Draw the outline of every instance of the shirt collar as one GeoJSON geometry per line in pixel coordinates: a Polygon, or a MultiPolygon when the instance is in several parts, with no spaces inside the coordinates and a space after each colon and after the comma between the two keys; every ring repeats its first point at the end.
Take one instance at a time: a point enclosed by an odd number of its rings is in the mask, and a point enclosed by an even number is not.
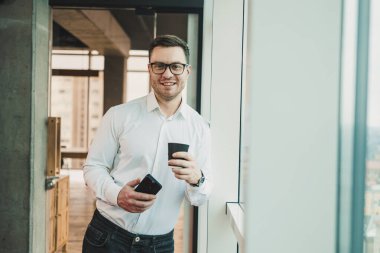
{"type": "Polygon", "coordinates": [[[177,111],[174,115],[178,114],[182,115],[183,118],[186,119],[188,114],[188,107],[187,109],[188,105],[187,104],[183,102],[183,101],[182,99],[180,106],[177,111]]]}
{"type": "MultiPolygon", "coordinates": [[[[150,112],[160,107],[155,96],[155,95],[153,91],[149,93],[147,97],[147,111],[150,112]]],[[[183,116],[186,119],[188,115],[188,105],[182,101],[180,106],[174,115],[170,117],[174,117],[179,114],[183,116]]]]}
{"type": "Polygon", "coordinates": [[[159,105],[155,96],[154,92],[153,91],[149,93],[147,97],[147,111],[150,112],[156,109],[157,108],[159,108],[159,105]]]}

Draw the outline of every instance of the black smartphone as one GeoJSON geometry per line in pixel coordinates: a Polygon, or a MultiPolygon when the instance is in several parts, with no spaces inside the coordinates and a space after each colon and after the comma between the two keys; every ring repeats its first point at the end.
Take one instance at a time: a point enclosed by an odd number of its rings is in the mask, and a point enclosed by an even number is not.
{"type": "Polygon", "coordinates": [[[144,193],[153,194],[155,194],[154,195],[158,193],[162,187],[162,186],[151,174],[147,174],[140,183],[135,189],[135,191],[144,193]]]}

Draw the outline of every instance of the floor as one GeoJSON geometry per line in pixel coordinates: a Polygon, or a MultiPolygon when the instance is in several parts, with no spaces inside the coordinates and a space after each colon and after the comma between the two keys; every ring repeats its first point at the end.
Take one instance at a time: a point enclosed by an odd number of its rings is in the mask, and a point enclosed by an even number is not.
{"type": "MultiPolygon", "coordinates": [[[[67,253],[81,253],[82,243],[83,237],[87,226],[91,219],[95,208],[93,194],[86,187],[84,183],[81,170],[68,170],[65,174],[70,174],[70,194],[69,217],[69,241],[67,247],[67,253]]],[[[177,224],[174,231],[175,247],[175,253],[182,253],[183,237],[183,210],[182,210],[177,224]]]]}

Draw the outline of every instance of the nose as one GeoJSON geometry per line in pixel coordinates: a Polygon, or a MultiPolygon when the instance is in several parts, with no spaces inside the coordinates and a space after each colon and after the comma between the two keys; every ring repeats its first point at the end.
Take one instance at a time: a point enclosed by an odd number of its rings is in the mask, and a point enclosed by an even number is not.
{"type": "Polygon", "coordinates": [[[163,74],[162,72],[162,76],[166,78],[169,78],[173,76],[173,75],[170,70],[170,67],[168,66],[166,66],[166,68],[164,72],[163,74]]]}

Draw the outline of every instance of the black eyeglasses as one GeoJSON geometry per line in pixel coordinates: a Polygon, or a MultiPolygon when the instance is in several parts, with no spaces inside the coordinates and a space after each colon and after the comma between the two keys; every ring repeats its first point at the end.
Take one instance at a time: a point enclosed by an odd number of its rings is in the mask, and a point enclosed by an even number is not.
{"type": "Polygon", "coordinates": [[[166,64],[161,62],[154,62],[156,63],[151,63],[149,64],[151,67],[153,73],[156,74],[163,74],[169,66],[170,72],[174,75],[180,75],[184,72],[185,68],[189,66],[189,64],[177,63],[166,64]]]}

